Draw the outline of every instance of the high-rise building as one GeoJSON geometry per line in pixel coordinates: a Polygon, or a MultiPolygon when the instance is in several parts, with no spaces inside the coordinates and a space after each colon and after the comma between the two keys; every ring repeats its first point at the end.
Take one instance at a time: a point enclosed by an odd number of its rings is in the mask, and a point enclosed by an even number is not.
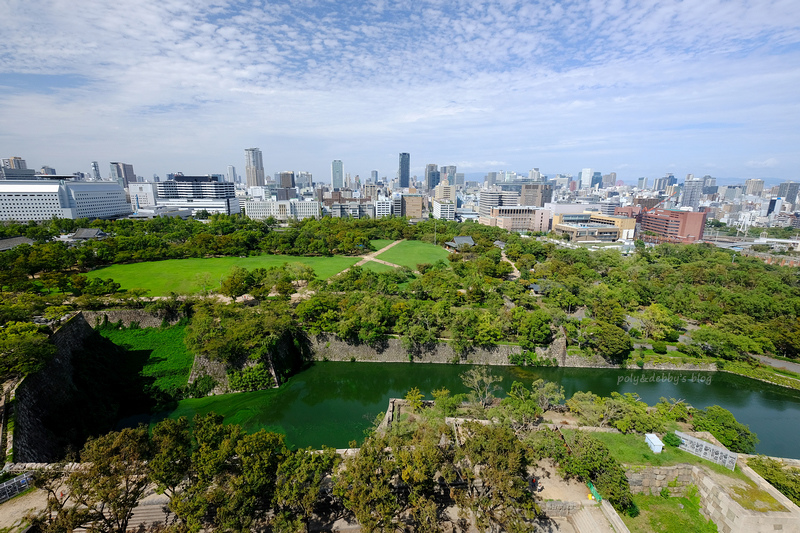
{"type": "Polygon", "coordinates": [[[787,202],[792,204],[796,203],[798,192],[800,192],[800,184],[793,181],[788,181],[780,184],[779,189],[778,196],[782,198],[787,202]]]}
{"type": "Polygon", "coordinates": [[[377,183],[378,179],[378,171],[376,170],[372,170],[371,173],[371,179],[373,183],[377,183]]]}
{"type": "Polygon", "coordinates": [[[590,168],[585,168],[580,171],[580,178],[579,180],[580,184],[580,188],[590,188],[592,185],[593,170],[590,168]]]}
{"type": "Polygon", "coordinates": [[[529,177],[528,175],[529,180],[534,181],[541,181],[541,174],[539,170],[539,168],[534,168],[529,171],[529,177]]]}
{"type": "Polygon", "coordinates": [[[548,203],[552,201],[552,194],[553,190],[551,184],[537,183],[531,183],[521,185],[521,194],[519,204],[523,206],[530,206],[543,207],[545,203],[548,203]]]}
{"type": "Polygon", "coordinates": [[[46,165],[41,167],[40,172],[41,175],[56,175],[56,173],[55,169],[46,165]]]}
{"type": "Polygon", "coordinates": [[[749,195],[758,196],[762,194],[764,186],[764,179],[748,179],[745,183],[746,190],[745,194],[749,195]]]}
{"type": "Polygon", "coordinates": [[[408,188],[410,185],[410,153],[399,153],[399,167],[398,171],[399,187],[404,188],[408,188]]]}
{"type": "Polygon", "coordinates": [[[295,187],[295,176],[293,171],[285,171],[280,173],[279,187],[284,188],[291,188],[295,187]]]}
{"type": "Polygon", "coordinates": [[[2,166],[6,168],[17,170],[27,170],[27,164],[25,160],[19,157],[11,157],[9,158],[2,158],[2,166]]]}
{"type": "Polygon", "coordinates": [[[601,172],[593,172],[591,182],[591,188],[594,188],[595,186],[602,187],[603,179],[603,177],[601,172]]]}
{"type": "Polygon", "coordinates": [[[647,189],[647,185],[648,179],[647,177],[640,177],[639,179],[638,177],[637,187],[642,190],[647,189]]]}
{"type": "Polygon", "coordinates": [[[301,171],[296,174],[295,181],[296,186],[301,187],[311,187],[313,182],[313,177],[311,172],[301,171]]]}
{"type": "Polygon", "coordinates": [[[228,165],[227,168],[226,177],[226,181],[231,183],[235,183],[238,181],[237,178],[235,166],[231,165],[228,165]]]}
{"type": "Polygon", "coordinates": [[[245,149],[246,163],[246,183],[247,187],[265,186],[265,177],[262,153],[259,148],[250,148],[245,149]]]}
{"type": "Polygon", "coordinates": [[[429,190],[431,190],[437,186],[441,180],[441,174],[436,164],[427,164],[425,172],[425,187],[429,190]]]}
{"type": "Polygon", "coordinates": [[[442,183],[446,182],[451,185],[456,185],[456,179],[457,167],[454,165],[446,165],[439,168],[440,174],[440,182],[442,183]]]}
{"type": "Polygon", "coordinates": [[[703,184],[703,180],[697,179],[688,179],[684,182],[682,206],[686,207],[690,207],[694,210],[698,209],[700,200],[702,195],[703,184]]]}
{"type": "Polygon", "coordinates": [[[100,181],[101,177],[99,169],[99,165],[97,161],[92,161],[91,166],[93,179],[96,181],[100,181]]]}
{"type": "Polygon", "coordinates": [[[112,181],[119,183],[121,187],[126,188],[128,187],[129,183],[135,183],[137,180],[132,165],[118,162],[111,162],[110,165],[112,181]]]}
{"type": "Polygon", "coordinates": [[[331,183],[333,189],[342,189],[344,186],[344,181],[343,164],[341,160],[333,160],[331,167],[331,183]]]}

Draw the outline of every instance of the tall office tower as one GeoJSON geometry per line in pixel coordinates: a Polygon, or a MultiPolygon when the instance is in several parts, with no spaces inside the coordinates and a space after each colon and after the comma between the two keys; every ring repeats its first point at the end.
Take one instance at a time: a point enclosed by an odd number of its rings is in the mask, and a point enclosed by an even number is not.
{"type": "Polygon", "coordinates": [[[280,173],[279,184],[281,188],[291,188],[295,187],[295,176],[293,171],[285,171],[280,173]]]}
{"type": "Polygon", "coordinates": [[[593,170],[590,168],[585,168],[580,171],[579,176],[580,176],[579,183],[580,181],[579,188],[590,188],[592,185],[593,170]]]}
{"type": "Polygon", "coordinates": [[[522,184],[519,205],[526,206],[530,206],[543,207],[545,203],[550,203],[552,200],[552,196],[553,190],[552,185],[541,183],[522,184]]]}
{"type": "Polygon", "coordinates": [[[677,177],[676,179],[673,173],[667,173],[666,178],[667,182],[666,185],[668,186],[677,185],[677,177]]]}
{"type": "Polygon", "coordinates": [[[487,182],[487,186],[491,187],[493,185],[497,183],[498,176],[498,172],[488,172],[486,176],[485,181],[487,182]]]}
{"type": "Polygon", "coordinates": [[[258,148],[250,148],[245,149],[246,163],[246,187],[265,186],[265,177],[262,154],[261,150],[258,148]]]}
{"type": "Polygon", "coordinates": [[[51,167],[45,165],[45,166],[41,167],[40,174],[45,175],[56,175],[56,170],[51,167]]]}
{"type": "Polygon", "coordinates": [[[372,170],[371,173],[371,177],[372,183],[377,183],[378,179],[378,171],[376,170],[372,170]]]}
{"type": "Polygon", "coordinates": [[[227,165],[226,177],[226,181],[231,183],[235,183],[237,182],[237,178],[235,166],[231,165],[227,165]]]}
{"type": "Polygon", "coordinates": [[[690,207],[694,210],[698,209],[700,200],[702,195],[703,184],[703,180],[695,179],[684,181],[682,206],[686,207],[690,207]]]}
{"type": "Polygon", "coordinates": [[[463,173],[458,173],[458,171],[455,175],[455,185],[463,187],[465,182],[465,174],[463,173]]]}
{"type": "Polygon", "coordinates": [[[451,185],[455,185],[457,169],[456,165],[444,165],[439,169],[440,175],[440,183],[445,183],[446,182],[451,185]]]}
{"type": "Polygon", "coordinates": [[[399,153],[399,167],[398,171],[399,187],[402,188],[408,188],[410,185],[410,153],[399,153]]]}
{"type": "Polygon", "coordinates": [[[787,202],[792,204],[796,203],[798,192],[800,192],[800,184],[793,181],[788,181],[780,184],[779,189],[778,196],[782,198],[787,202]]]}
{"type": "Polygon", "coordinates": [[[592,176],[591,185],[592,189],[596,186],[601,187],[603,182],[602,173],[600,172],[593,172],[592,176]]]}
{"type": "Polygon", "coordinates": [[[745,183],[747,195],[760,196],[763,191],[764,185],[764,179],[748,179],[745,183]]]}
{"type": "Polygon", "coordinates": [[[2,159],[2,166],[6,168],[18,170],[27,170],[27,164],[25,160],[18,157],[11,157],[2,159]]]}
{"type": "Polygon", "coordinates": [[[612,187],[616,186],[617,176],[616,172],[612,172],[602,176],[602,188],[612,187]]]}
{"type": "Polygon", "coordinates": [[[714,178],[709,175],[705,175],[703,178],[704,183],[703,186],[706,187],[712,187],[716,186],[716,178],[714,178]]]}
{"type": "Polygon", "coordinates": [[[95,181],[100,181],[101,177],[99,169],[99,165],[97,161],[92,161],[91,165],[92,171],[92,176],[95,181]]]}
{"type": "Polygon", "coordinates": [[[331,167],[331,183],[333,189],[342,189],[344,186],[344,182],[343,165],[341,160],[333,160],[331,167]]]}
{"type": "Polygon", "coordinates": [[[541,174],[539,170],[539,168],[534,168],[529,171],[529,177],[528,175],[529,180],[534,181],[541,181],[541,174]]]}
{"type": "Polygon", "coordinates": [[[640,177],[639,179],[638,177],[637,187],[642,190],[647,189],[647,185],[648,179],[647,177],[640,177]]]}
{"type": "Polygon", "coordinates": [[[312,187],[313,178],[312,173],[305,171],[301,171],[296,174],[295,181],[297,187],[312,187]]]}
{"type": "Polygon", "coordinates": [[[425,186],[428,190],[432,190],[436,186],[440,180],[441,174],[438,170],[438,166],[435,164],[427,164],[425,170],[425,186]]]}
{"type": "Polygon", "coordinates": [[[111,162],[110,165],[112,181],[119,183],[121,187],[126,188],[128,187],[129,183],[134,183],[137,181],[132,165],[118,162],[111,162]]]}

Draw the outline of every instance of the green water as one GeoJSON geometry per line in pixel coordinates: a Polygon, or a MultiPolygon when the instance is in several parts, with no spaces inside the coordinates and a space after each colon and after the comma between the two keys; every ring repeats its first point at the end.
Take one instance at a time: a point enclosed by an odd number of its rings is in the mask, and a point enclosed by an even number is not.
{"type": "MultiPolygon", "coordinates": [[[[322,362],[294,376],[279,389],[219,396],[182,401],[168,417],[191,416],[212,411],[223,414],[228,422],[240,424],[249,432],[264,428],[286,434],[288,444],[298,447],[326,445],[343,448],[352,440],[360,441],[376,416],[385,413],[389,397],[404,397],[408,390],[416,386],[431,399],[430,391],[444,387],[455,393],[465,392],[458,375],[471,367],[466,365],[378,363],[322,362]]],[[[800,393],[728,373],[630,371],[598,369],[492,367],[492,372],[503,376],[502,387],[507,390],[515,380],[528,384],[540,378],[561,383],[568,398],[579,389],[606,396],[613,391],[637,393],[650,405],[662,397],[684,399],[697,408],[717,404],[727,408],[759,435],[758,453],[776,456],[800,458],[800,393]]]]}

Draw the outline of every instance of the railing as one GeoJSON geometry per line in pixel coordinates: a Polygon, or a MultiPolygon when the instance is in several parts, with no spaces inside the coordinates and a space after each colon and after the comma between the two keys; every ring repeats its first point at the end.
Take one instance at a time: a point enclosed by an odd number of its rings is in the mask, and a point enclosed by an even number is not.
{"type": "Polygon", "coordinates": [[[33,475],[30,471],[23,474],[1,484],[0,485],[0,504],[27,490],[33,486],[32,481],[33,475]]]}

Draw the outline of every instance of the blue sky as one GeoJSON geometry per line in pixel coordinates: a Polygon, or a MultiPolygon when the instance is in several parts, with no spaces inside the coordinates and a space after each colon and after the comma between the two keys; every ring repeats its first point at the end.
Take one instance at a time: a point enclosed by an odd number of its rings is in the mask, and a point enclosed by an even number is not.
{"type": "Polygon", "coordinates": [[[372,169],[394,178],[400,152],[411,152],[412,173],[422,174],[425,163],[454,164],[467,173],[507,170],[525,172],[536,166],[545,174],[572,173],[588,166],[631,182],[640,176],[657,177],[667,172],[733,178],[800,179],[800,1],[745,0],[516,2],[512,0],[361,2],[298,0],[283,2],[140,0],[129,2],[53,0],[5,0],[0,3],[0,20],[5,20],[0,51],[0,157],[23,156],[31,166],[51,165],[60,172],[87,171],[95,159],[107,175],[109,160],[132,163],[137,174],[223,173],[229,163],[244,173],[244,148],[261,147],[266,171],[309,170],[319,179],[330,180],[330,161],[343,159],[345,172],[367,176],[372,169]]]}

